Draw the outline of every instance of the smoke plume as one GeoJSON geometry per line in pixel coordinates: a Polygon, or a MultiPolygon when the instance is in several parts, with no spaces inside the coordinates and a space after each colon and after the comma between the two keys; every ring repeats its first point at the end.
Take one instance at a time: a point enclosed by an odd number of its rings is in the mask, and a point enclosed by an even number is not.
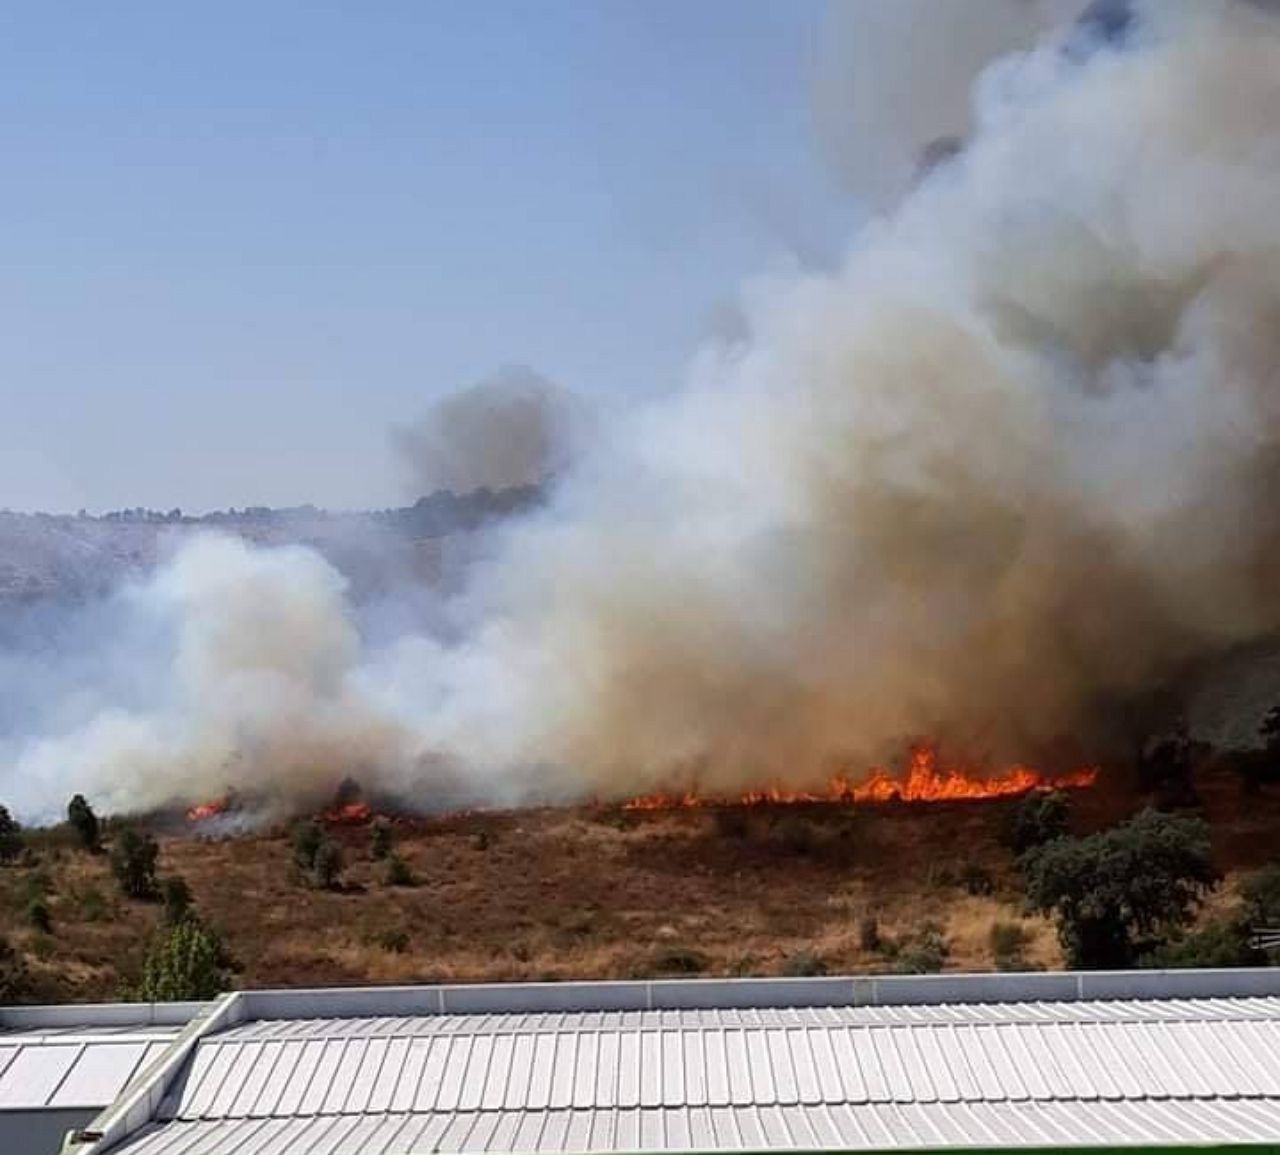
{"type": "Polygon", "coordinates": [[[350,772],[429,805],[443,784],[489,799],[628,794],[694,778],[708,790],[782,779],[811,784],[836,766],[885,763],[921,734],[992,760],[1023,757],[1068,734],[1089,741],[1104,708],[1280,627],[1280,508],[1273,499],[1280,461],[1280,21],[1241,0],[1137,2],[1124,42],[1065,52],[1061,34],[985,68],[975,86],[965,148],[855,239],[839,272],[761,279],[743,292],[748,336],[699,357],[686,388],[603,426],[544,509],[508,528],[447,611],[449,629],[370,645],[334,571],[305,550],[263,551],[216,539],[189,545],[132,599],[164,620],[150,632],[163,674],[150,701],[91,709],[78,724],[19,741],[4,791],[30,809],[75,785],[129,806],[269,781],[297,791],[350,772]]]}
{"type": "Polygon", "coordinates": [[[465,493],[485,487],[499,489],[536,484],[568,467],[585,432],[586,416],[582,403],[569,392],[527,367],[509,366],[480,383],[442,397],[418,424],[395,431],[395,445],[409,468],[416,494],[445,489],[465,493]]]}

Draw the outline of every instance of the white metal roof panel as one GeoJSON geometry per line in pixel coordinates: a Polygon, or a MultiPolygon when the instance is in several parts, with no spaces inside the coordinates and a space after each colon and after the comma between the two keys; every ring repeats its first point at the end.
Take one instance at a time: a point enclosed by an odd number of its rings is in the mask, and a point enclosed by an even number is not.
{"type": "MultiPolygon", "coordinates": [[[[162,1122],[127,1146],[130,1155],[184,1154],[304,1150],[393,1154],[412,1151],[623,1151],[710,1148],[845,1148],[1254,1141],[1280,1133],[1280,999],[988,1007],[926,1007],[901,1016],[866,1015],[867,1008],[413,1016],[245,1023],[203,1038],[158,1112],[162,1122]]],[[[43,1079],[65,1086],[66,1074],[51,1064],[43,1079]]]]}
{"type": "Polygon", "coordinates": [[[957,1109],[941,1104],[883,1104],[823,1106],[568,1110],[525,1112],[464,1112],[445,1115],[396,1114],[237,1120],[181,1120],[148,1126],[126,1148],[130,1155],[270,1155],[305,1151],[333,1155],[424,1155],[429,1152],[543,1152],[705,1150],[859,1150],[993,1146],[1135,1146],[1161,1144],[1268,1143],[1280,1132],[1280,1109],[1270,1101],[1244,1100],[1231,1105],[1200,1102],[1154,1102],[1067,1104],[1002,1103],[966,1104],[957,1109]]]}

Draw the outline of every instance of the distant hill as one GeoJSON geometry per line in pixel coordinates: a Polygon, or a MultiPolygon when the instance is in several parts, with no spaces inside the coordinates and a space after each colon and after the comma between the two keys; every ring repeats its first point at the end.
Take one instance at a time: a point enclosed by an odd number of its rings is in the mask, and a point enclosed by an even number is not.
{"type": "Polygon", "coordinates": [[[544,487],[532,485],[494,491],[486,488],[463,494],[443,490],[424,497],[410,506],[370,511],[327,511],[310,505],[290,508],[250,507],[190,516],[175,508],[167,512],[142,508],[112,511],[99,516],[0,511],[0,610],[34,602],[65,599],[78,600],[105,592],[129,576],[140,576],[152,568],[177,536],[202,530],[226,532],[261,545],[306,544],[320,551],[352,581],[357,593],[390,579],[389,569],[434,582],[445,578],[444,539],[471,533],[536,507],[544,497],[544,487]]]}

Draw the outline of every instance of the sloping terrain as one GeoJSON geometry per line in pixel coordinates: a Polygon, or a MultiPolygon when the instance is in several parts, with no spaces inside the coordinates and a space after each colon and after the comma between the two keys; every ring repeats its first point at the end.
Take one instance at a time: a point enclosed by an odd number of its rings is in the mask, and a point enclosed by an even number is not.
{"type": "MultiPolygon", "coordinates": [[[[416,876],[413,887],[386,886],[383,865],[372,860],[367,826],[334,827],[347,862],[341,891],[308,888],[293,867],[287,830],[211,840],[184,833],[161,835],[160,875],[179,874],[190,884],[200,913],[224,933],[238,967],[236,983],[251,986],[448,981],[612,978],[700,973],[746,975],[890,970],[908,964],[968,970],[992,969],[991,928],[997,921],[1022,925],[1026,966],[1056,967],[1062,958],[1050,923],[1023,915],[1019,879],[1002,837],[1010,802],[848,808],[829,806],[639,812],[586,808],[476,814],[395,822],[395,848],[416,876]],[[945,941],[946,955],[931,960],[929,941],[945,941]]],[[[40,863],[0,869],[0,909],[7,934],[25,955],[38,999],[110,998],[137,973],[149,935],[161,920],[158,906],[120,898],[105,858],[73,849],[62,832],[46,832],[31,839],[40,863]],[[51,934],[27,926],[24,911],[34,889],[43,889],[52,918],[51,934]]],[[[1221,775],[1200,785],[1220,865],[1230,876],[1213,906],[1231,903],[1234,873],[1259,866],[1274,854],[1280,797],[1243,795],[1235,778],[1221,775]]],[[[1074,819],[1079,830],[1106,825],[1135,808],[1130,794],[1105,785],[1077,797],[1074,819]]]]}

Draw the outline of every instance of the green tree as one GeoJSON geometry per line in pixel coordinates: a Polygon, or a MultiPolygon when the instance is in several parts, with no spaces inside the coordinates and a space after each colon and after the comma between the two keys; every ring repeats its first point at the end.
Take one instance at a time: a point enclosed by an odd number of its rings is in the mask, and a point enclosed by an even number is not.
{"type": "Polygon", "coordinates": [[[376,861],[385,861],[392,853],[392,828],[384,818],[380,818],[373,823],[370,832],[371,836],[370,849],[371,857],[376,861]]]}
{"type": "Polygon", "coordinates": [[[189,916],[162,931],[151,945],[144,962],[142,978],[136,992],[139,998],[148,1001],[204,1000],[212,998],[225,990],[229,982],[229,965],[225,948],[219,935],[193,916],[189,916]]]}
{"type": "Polygon", "coordinates": [[[160,848],[151,834],[143,834],[132,828],[126,828],[115,840],[111,852],[111,867],[122,892],[128,897],[141,900],[149,900],[157,896],[156,864],[160,848]]]}
{"type": "Polygon", "coordinates": [[[314,869],[317,852],[325,840],[324,830],[315,820],[295,824],[292,834],[292,851],[295,864],[304,872],[309,873],[314,869]]]}
{"type": "Polygon", "coordinates": [[[42,898],[32,898],[29,902],[27,908],[27,921],[35,929],[43,933],[47,934],[52,932],[52,924],[51,915],[47,904],[42,898]]]}
{"type": "Polygon", "coordinates": [[[416,885],[416,879],[408,863],[398,855],[393,854],[387,858],[385,869],[385,881],[387,886],[410,887],[416,885]]]}
{"type": "Polygon", "coordinates": [[[188,917],[191,912],[193,900],[189,886],[181,876],[174,875],[165,878],[161,884],[161,898],[163,903],[165,921],[171,925],[175,925],[188,917]]]}
{"type": "Polygon", "coordinates": [[[69,802],[67,812],[68,821],[75,832],[82,847],[91,851],[97,851],[100,847],[100,831],[98,818],[89,804],[82,794],[75,794],[69,802]]]}
{"type": "Polygon", "coordinates": [[[0,862],[11,862],[18,858],[24,848],[24,844],[19,823],[13,818],[8,808],[0,804],[0,862]]]}
{"type": "Polygon", "coordinates": [[[1060,791],[1035,791],[1021,799],[1012,812],[1007,833],[1007,844],[1017,854],[1023,854],[1035,847],[1067,834],[1070,814],[1070,804],[1065,792],[1060,791]]]}
{"type": "Polygon", "coordinates": [[[1211,859],[1207,824],[1201,819],[1147,809],[1126,823],[1083,838],[1057,838],[1030,851],[1020,859],[1027,883],[1027,897],[1033,908],[1056,917],[1059,937],[1071,967],[1090,969],[1128,967],[1164,939],[1187,925],[1204,896],[1218,881],[1211,859]]]}
{"type": "Polygon", "coordinates": [[[330,839],[324,837],[315,853],[311,874],[313,882],[316,886],[326,889],[335,889],[340,885],[343,866],[343,857],[340,847],[330,839]]]}
{"type": "Polygon", "coordinates": [[[0,1004],[15,1002],[28,994],[29,976],[22,956],[3,935],[0,935],[0,1004]]]}

